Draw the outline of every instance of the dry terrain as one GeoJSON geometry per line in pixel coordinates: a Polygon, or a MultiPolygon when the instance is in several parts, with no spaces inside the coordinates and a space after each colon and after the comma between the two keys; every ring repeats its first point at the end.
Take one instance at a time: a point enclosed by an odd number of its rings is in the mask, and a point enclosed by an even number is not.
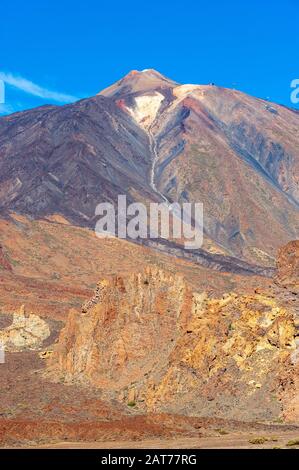
{"type": "Polygon", "coordinates": [[[5,351],[5,362],[0,364],[0,447],[127,448],[157,447],[297,448],[299,436],[299,179],[299,114],[290,109],[236,91],[210,85],[181,85],[148,68],[142,72],[133,71],[97,95],[66,106],[45,106],[0,118],[0,339],[5,351]],[[95,235],[96,207],[101,202],[116,203],[119,195],[125,195],[128,202],[143,202],[148,209],[150,202],[202,202],[204,206],[204,241],[201,249],[185,250],[185,234],[178,238],[137,239],[99,238],[95,235]]]}

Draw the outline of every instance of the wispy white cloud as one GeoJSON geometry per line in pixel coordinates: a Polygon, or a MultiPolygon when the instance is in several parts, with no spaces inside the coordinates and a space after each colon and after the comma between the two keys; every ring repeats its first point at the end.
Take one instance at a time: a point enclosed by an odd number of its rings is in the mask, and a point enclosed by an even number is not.
{"type": "Polygon", "coordinates": [[[0,104],[0,115],[4,115],[13,113],[15,110],[13,106],[6,104],[0,104]]]}
{"type": "Polygon", "coordinates": [[[62,93],[56,91],[50,90],[32,82],[18,75],[10,73],[0,72],[0,80],[2,80],[7,84],[12,86],[28,94],[45,99],[52,100],[56,102],[64,103],[73,102],[80,98],[74,96],[62,93]]]}

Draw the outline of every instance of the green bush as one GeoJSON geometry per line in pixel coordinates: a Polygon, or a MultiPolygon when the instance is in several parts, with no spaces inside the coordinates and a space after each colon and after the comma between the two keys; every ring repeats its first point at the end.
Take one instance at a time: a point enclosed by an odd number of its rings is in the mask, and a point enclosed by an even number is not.
{"type": "Polygon", "coordinates": [[[127,404],[128,407],[135,407],[136,406],[136,402],[134,401],[129,401],[127,404]]]}

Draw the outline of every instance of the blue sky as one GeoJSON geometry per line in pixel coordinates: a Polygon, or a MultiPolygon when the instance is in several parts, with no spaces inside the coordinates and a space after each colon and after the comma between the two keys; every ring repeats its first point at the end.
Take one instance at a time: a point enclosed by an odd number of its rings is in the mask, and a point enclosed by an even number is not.
{"type": "Polygon", "coordinates": [[[0,77],[6,81],[6,101],[1,111],[13,111],[48,103],[59,104],[95,94],[133,69],[154,68],[177,81],[184,83],[205,83],[214,82],[219,85],[239,89],[250,94],[295,107],[290,100],[290,82],[299,77],[299,45],[298,24],[299,0],[208,1],[196,0],[179,1],[175,0],[141,2],[136,0],[110,1],[105,2],[93,0],[76,1],[64,0],[12,0],[1,4],[0,53],[0,77]]]}

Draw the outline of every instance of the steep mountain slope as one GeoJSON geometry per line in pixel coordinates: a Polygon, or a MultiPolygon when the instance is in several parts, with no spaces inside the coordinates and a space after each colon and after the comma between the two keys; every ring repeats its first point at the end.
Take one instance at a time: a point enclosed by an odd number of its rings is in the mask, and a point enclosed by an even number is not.
{"type": "Polygon", "coordinates": [[[205,209],[205,228],[210,237],[238,256],[258,259],[264,253],[274,257],[277,247],[289,238],[296,238],[298,231],[298,179],[297,181],[299,154],[298,136],[291,133],[299,126],[299,121],[294,113],[278,106],[270,108],[278,114],[269,111],[267,104],[237,92],[210,87],[200,87],[183,98],[166,117],[164,122],[162,117],[156,129],[158,143],[159,159],[157,167],[157,185],[168,198],[181,201],[188,200],[203,201],[205,209]],[[184,113],[184,119],[177,118],[184,113]]]}
{"type": "MultiPolygon", "coordinates": [[[[299,181],[298,177],[299,155],[299,115],[290,109],[250,97],[242,93],[209,85],[180,85],[151,69],[140,72],[133,71],[95,97],[62,107],[48,106],[16,114],[0,119],[0,213],[6,216],[10,210],[37,218],[59,213],[73,224],[95,228],[95,208],[99,202],[116,201],[119,194],[127,194],[129,201],[203,202],[204,206],[204,249],[239,258],[258,265],[273,266],[278,247],[290,240],[299,237],[299,181]]],[[[182,248],[174,250],[172,245],[164,244],[164,249],[182,255],[182,248]]]]}
{"type": "Polygon", "coordinates": [[[148,147],[148,139],[143,130],[138,127],[132,119],[125,114],[110,100],[101,96],[99,96],[62,107],[44,107],[16,114],[0,120],[0,211],[13,210],[38,217],[57,212],[67,216],[69,220],[86,226],[93,226],[95,207],[101,201],[116,201],[118,194],[127,194],[131,201],[130,191],[134,192],[138,200],[148,196],[150,189],[148,182],[151,158],[148,147]]]}
{"type": "Polygon", "coordinates": [[[278,247],[290,238],[297,238],[299,227],[298,205],[299,199],[299,116],[290,109],[253,98],[237,91],[211,86],[187,85],[175,86],[173,82],[158,80],[154,71],[145,71],[129,75],[109,89],[109,95],[145,129],[154,142],[156,160],[152,177],[152,186],[166,201],[192,202],[204,202],[205,227],[206,235],[234,255],[261,263],[272,263],[278,247]]]}

